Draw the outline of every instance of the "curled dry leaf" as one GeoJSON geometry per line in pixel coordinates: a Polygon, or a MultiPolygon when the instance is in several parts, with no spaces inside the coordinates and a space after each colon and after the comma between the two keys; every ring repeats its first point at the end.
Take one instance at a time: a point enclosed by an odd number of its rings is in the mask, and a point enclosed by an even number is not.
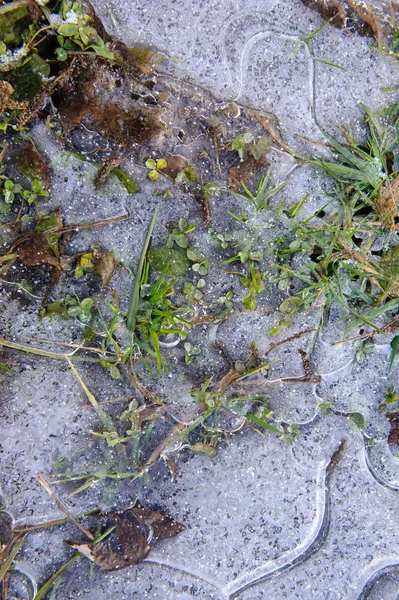
{"type": "Polygon", "coordinates": [[[123,519],[116,517],[115,521],[116,535],[112,534],[109,539],[100,542],[96,544],[92,543],[88,544],[75,544],[71,542],[66,543],[97,564],[100,568],[108,570],[124,568],[141,562],[148,554],[151,549],[146,537],[140,531],[136,525],[123,519]]]}
{"type": "Polygon", "coordinates": [[[21,102],[11,97],[14,91],[13,87],[9,82],[5,81],[0,81],[0,114],[8,110],[22,109],[26,109],[29,103],[25,101],[21,102]]]}

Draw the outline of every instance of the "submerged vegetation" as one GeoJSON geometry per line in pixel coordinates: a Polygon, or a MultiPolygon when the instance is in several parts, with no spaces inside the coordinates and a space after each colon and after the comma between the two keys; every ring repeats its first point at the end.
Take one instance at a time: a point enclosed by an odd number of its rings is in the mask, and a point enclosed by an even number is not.
{"type": "MultiPolygon", "coordinates": [[[[75,2],[18,0],[0,6],[0,143],[1,239],[5,252],[0,258],[0,275],[4,284],[13,283],[28,297],[34,297],[31,283],[22,278],[32,269],[45,270],[40,318],[69,320],[82,341],[42,340],[65,348],[58,353],[14,340],[0,339],[2,347],[67,363],[100,422],[87,443],[93,451],[93,464],[75,467],[75,457],[61,457],[54,467],[55,483],[76,482],[72,496],[102,481],[139,481],[163,458],[172,478],[176,477],[178,452],[184,449],[213,458],[224,438],[248,426],[277,436],[292,445],[301,427],[275,418],[266,392],[274,348],[314,334],[307,353],[300,348],[304,374],[294,380],[311,386],[321,380],[311,369],[311,351],[333,305],[342,307],[346,320],[345,338],[356,335],[355,358],[360,364],[373,350],[373,336],[388,333],[392,351],[387,369],[392,370],[399,346],[398,336],[391,337],[399,326],[399,258],[397,233],[399,226],[399,105],[375,114],[362,104],[368,135],[359,143],[347,129],[321,133],[326,143],[314,142],[323,152],[323,158],[300,158],[283,143],[280,150],[333,179],[324,205],[304,219],[309,193],[293,206],[283,198],[286,181],[274,181],[272,150],[282,141],[264,117],[234,106],[213,105],[214,112],[201,120],[199,132],[206,141],[195,159],[171,153],[172,143],[162,142],[166,127],[162,115],[174,105],[164,80],[158,92],[154,52],[128,48],[109,39],[94,14],[89,14],[75,2]],[[68,254],[71,236],[95,227],[109,226],[128,219],[129,214],[90,223],[65,225],[62,209],[44,212],[51,190],[52,171],[28,130],[38,118],[45,122],[65,154],[84,164],[95,160],[99,169],[94,181],[99,188],[115,177],[129,194],[137,194],[140,185],[149,185],[157,203],[141,247],[136,243],[135,262],[130,270],[112,249],[93,243],[82,252],[68,254]],[[217,339],[205,344],[200,331],[240,316],[258,316],[271,309],[270,297],[278,299],[269,338],[280,337],[261,353],[252,339],[232,357],[217,339]],[[134,393],[120,411],[107,410],[86,385],[78,364],[79,360],[91,363],[115,380],[126,379],[134,393]],[[162,243],[152,243],[152,237],[159,239],[163,205],[175,195],[186,197],[201,214],[203,220],[181,217],[167,223],[162,243]],[[321,315],[319,327],[289,333],[299,313],[318,310],[321,315]],[[143,180],[137,183],[118,165],[132,151],[142,169],[143,180]],[[112,278],[121,273],[130,277],[130,305],[112,278]],[[193,408],[189,418],[182,418],[171,409],[172,401],[183,399],[193,408]],[[96,132],[96,144],[86,146],[75,132],[96,132]],[[222,224],[212,222],[211,206],[224,207],[222,224]],[[173,400],[163,388],[164,377],[173,373],[173,400]],[[208,351],[215,352],[213,373],[204,367],[208,351]],[[128,109],[118,97],[129,90],[128,109]],[[109,125],[102,123],[105,105],[109,111],[109,125]]],[[[72,562],[84,555],[103,568],[118,568],[142,561],[156,541],[176,534],[184,528],[169,516],[137,506],[123,513],[111,514],[113,526],[96,536],[84,527],[89,543],[69,545],[79,551],[35,593],[35,599],[43,598],[72,562]],[[121,552],[111,550],[108,536],[116,536],[121,552]]],[[[27,532],[16,531],[4,545],[0,573],[5,597],[9,572],[27,532]]],[[[41,476],[41,483],[74,524],[79,524],[41,476]]],[[[380,406],[381,411],[398,400],[395,387],[389,387],[380,406]]],[[[0,363],[0,380],[13,376],[12,363],[0,363]]],[[[365,425],[362,414],[347,414],[360,429],[365,425]]],[[[323,415],[334,408],[326,402],[318,408],[323,415]]]]}

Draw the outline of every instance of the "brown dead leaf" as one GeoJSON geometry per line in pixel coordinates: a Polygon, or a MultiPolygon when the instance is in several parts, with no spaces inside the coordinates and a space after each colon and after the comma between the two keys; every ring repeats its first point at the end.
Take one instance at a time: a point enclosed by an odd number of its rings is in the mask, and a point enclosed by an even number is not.
{"type": "Polygon", "coordinates": [[[141,523],[150,527],[153,531],[154,541],[176,536],[179,533],[185,529],[184,525],[176,521],[168,515],[161,512],[139,507],[130,509],[130,510],[141,523]]]}
{"type": "Polygon", "coordinates": [[[143,48],[137,47],[130,48],[121,42],[117,41],[113,43],[112,48],[127,64],[136,68],[145,74],[153,74],[155,66],[161,62],[161,55],[154,51],[143,48]]]}
{"type": "Polygon", "coordinates": [[[165,456],[164,459],[170,475],[172,481],[176,481],[177,475],[177,463],[175,458],[171,456],[165,456]]]}
{"type": "Polygon", "coordinates": [[[50,183],[50,172],[46,162],[34,145],[30,142],[25,142],[21,147],[17,154],[15,162],[19,171],[32,181],[36,179],[42,182],[43,185],[46,189],[50,183]]]}
{"type": "Polygon", "coordinates": [[[163,170],[162,168],[162,173],[164,173],[174,180],[180,172],[189,166],[188,160],[184,157],[180,155],[174,155],[172,156],[165,157],[167,165],[163,170]]]}
{"type": "Polygon", "coordinates": [[[51,248],[45,235],[41,233],[40,234],[36,234],[28,237],[18,245],[18,258],[21,263],[26,266],[39,266],[45,264],[57,267],[59,269],[61,269],[59,261],[51,248]]]}
{"type": "Polygon", "coordinates": [[[128,524],[124,523],[119,529],[119,534],[111,534],[112,538],[95,544],[91,543],[85,544],[76,544],[72,542],[66,541],[67,544],[88,558],[101,568],[107,570],[118,569],[140,563],[148,554],[151,549],[146,538],[133,523],[128,524]]]}
{"type": "Polygon", "coordinates": [[[104,519],[115,523],[115,531],[110,534],[108,538],[98,543],[75,543],[67,540],[66,543],[91,560],[104,570],[119,569],[139,563],[148,555],[152,546],[159,540],[173,537],[183,530],[184,526],[176,521],[166,514],[141,507],[97,515],[96,518],[104,519]]]}
{"type": "Polygon", "coordinates": [[[102,286],[104,287],[108,285],[110,281],[116,267],[117,263],[113,251],[108,252],[96,253],[93,254],[93,262],[95,271],[100,275],[102,282],[102,286]]]}
{"type": "Polygon", "coordinates": [[[241,188],[241,183],[247,183],[253,176],[268,163],[265,159],[256,160],[252,155],[248,155],[246,159],[239,163],[235,166],[229,169],[228,176],[228,186],[233,189],[237,191],[241,188]]]}
{"type": "Polygon", "coordinates": [[[140,530],[136,523],[132,522],[128,517],[128,513],[125,512],[115,515],[115,524],[117,540],[122,550],[124,557],[128,564],[136,564],[144,559],[150,551],[150,546],[146,538],[140,530]]]}
{"type": "Polygon", "coordinates": [[[391,425],[391,429],[388,436],[388,444],[393,445],[399,446],[399,413],[393,413],[388,416],[391,425]]]}
{"type": "Polygon", "coordinates": [[[10,83],[6,81],[0,81],[0,115],[7,110],[26,109],[28,105],[27,101],[20,102],[16,100],[11,97],[14,91],[14,90],[10,83]]]}

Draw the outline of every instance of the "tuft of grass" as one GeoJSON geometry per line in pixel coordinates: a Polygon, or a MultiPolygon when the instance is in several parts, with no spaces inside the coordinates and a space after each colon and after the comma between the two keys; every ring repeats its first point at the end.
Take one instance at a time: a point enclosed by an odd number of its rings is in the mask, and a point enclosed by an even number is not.
{"type": "Polygon", "coordinates": [[[322,170],[335,180],[335,192],[332,196],[340,202],[337,210],[322,221],[319,210],[303,222],[298,221],[299,210],[285,211],[292,224],[292,234],[277,241],[275,254],[277,273],[269,278],[282,289],[294,288],[294,292],[281,303],[280,309],[286,321],[300,310],[323,305],[327,308],[336,301],[350,313],[346,333],[355,327],[366,324],[381,332],[381,328],[375,321],[398,308],[399,288],[399,253],[394,233],[398,229],[399,211],[399,174],[394,158],[398,150],[396,123],[389,123],[383,116],[373,114],[365,105],[361,105],[364,111],[370,134],[364,143],[357,142],[350,133],[341,129],[346,141],[342,143],[326,132],[322,131],[336,160],[310,159],[309,163],[322,170]],[[372,253],[377,238],[383,239],[384,249],[381,256],[372,253]],[[296,255],[295,268],[291,267],[291,258],[296,255]]]}
{"type": "Polygon", "coordinates": [[[140,296],[140,289],[142,282],[142,275],[147,252],[155,225],[159,210],[160,209],[156,208],[149,227],[145,240],[141,254],[137,270],[133,289],[128,312],[127,325],[128,330],[133,333],[135,329],[140,296]]]}
{"type": "Polygon", "coordinates": [[[266,173],[267,174],[261,173],[256,189],[255,193],[251,192],[244,182],[241,183],[243,189],[246,195],[240,194],[236,194],[236,195],[250,200],[258,212],[266,208],[268,201],[286,185],[287,180],[284,181],[270,189],[268,187],[272,170],[272,166],[271,164],[266,173]]]}

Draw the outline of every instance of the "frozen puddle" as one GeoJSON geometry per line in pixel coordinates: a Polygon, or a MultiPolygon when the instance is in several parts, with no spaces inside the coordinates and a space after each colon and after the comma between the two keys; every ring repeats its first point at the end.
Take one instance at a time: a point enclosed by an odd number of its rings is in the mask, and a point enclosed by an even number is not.
{"type": "MultiPolygon", "coordinates": [[[[114,422],[136,400],[152,409],[143,447],[107,443],[91,434],[103,428],[63,354],[65,347],[37,342],[41,339],[79,344],[85,319],[38,318],[49,276],[25,268],[30,290],[14,270],[1,285],[1,338],[61,355],[59,361],[3,348],[13,372],[1,385],[2,504],[18,528],[60,518],[56,505],[36,479],[42,471],[49,482],[73,474],[75,479],[52,487],[74,515],[93,509],[121,511],[137,502],[168,514],[186,527],[178,536],[160,541],[143,562],[120,571],[93,570],[85,557],[71,565],[45,599],[213,599],[392,600],[399,595],[398,511],[399,465],[396,446],[387,442],[392,423],[379,407],[398,381],[399,362],[389,370],[391,336],[376,335],[372,354],[354,340],[341,344],[348,322],[341,306],[333,305],[326,322],[321,299],[283,324],[279,308],[289,289],[267,283],[249,311],[244,303],[252,289],[230,270],[244,274],[245,260],[220,265],[235,253],[264,251],[260,263],[265,271],[273,268],[274,245],[294,232],[284,208],[294,207],[309,193],[301,215],[303,222],[324,206],[333,186],[277,142],[282,141],[298,155],[310,155],[306,138],[323,141],[319,127],[344,126],[360,137],[364,130],[360,101],[375,110],[397,101],[397,66],[373,49],[371,39],[342,32],[328,25],[316,37],[309,37],[324,21],[298,1],[246,0],[245,9],[230,0],[197,3],[192,0],[142,2],[94,0],[93,5],[109,34],[130,46],[141,45],[159,50],[164,57],[159,78],[145,88],[151,76],[134,91],[117,74],[86,73],[90,82],[107,81],[106,95],[119,89],[144,103],[151,134],[140,146],[115,139],[103,145],[113,114],[108,96],[102,96],[104,125],[100,133],[88,130],[98,117],[88,110],[79,122],[69,104],[63,118],[69,142],[91,159],[85,161],[62,147],[44,123],[36,123],[29,133],[51,168],[51,194],[39,206],[47,214],[61,206],[65,224],[82,224],[128,215],[128,220],[75,233],[67,242],[68,254],[87,253],[92,244],[113,252],[124,267],[116,269],[109,286],[79,278],[73,285],[63,274],[50,299],[61,301],[66,293],[95,298],[105,312],[92,325],[99,330],[112,315],[104,303],[116,301],[127,311],[135,271],[155,206],[160,207],[151,249],[172,246],[181,258],[185,234],[200,256],[184,262],[191,286],[177,296],[181,306],[191,299],[196,324],[185,341],[172,336],[162,338],[161,350],[169,370],[151,378],[142,364],[135,373],[151,397],[120,367],[122,378],[115,378],[88,353],[80,361],[69,355],[85,384],[114,422]],[[226,143],[247,130],[257,139],[271,135],[264,118],[276,134],[262,167],[252,167],[256,179],[272,165],[270,188],[287,182],[270,197],[264,210],[257,212],[248,200],[222,187],[222,176],[239,177],[227,151],[215,158],[210,126],[219,128],[226,143]],[[161,175],[158,181],[148,179],[147,157],[158,159],[174,155],[200,170],[205,179],[220,187],[205,206],[193,187],[188,194],[161,175]],[[112,173],[100,188],[95,183],[101,158],[122,158],[121,167],[141,189],[131,195],[112,173]],[[246,416],[260,400],[273,412],[270,424],[285,435],[246,424],[246,416]],[[208,431],[194,440],[179,434],[204,413],[204,406],[209,412],[208,431]],[[92,485],[73,495],[91,476],[92,485]],[[182,229],[192,223],[196,227],[186,234],[182,229]],[[254,368],[250,379],[239,375],[254,368]],[[224,319],[211,316],[224,310],[224,319]],[[213,413],[212,402],[222,403],[213,413]],[[138,459],[142,471],[132,467],[138,459]]],[[[80,532],[70,523],[33,531],[27,536],[10,578],[9,598],[33,599],[35,582],[41,585],[73,555],[63,540],[79,540],[80,532]]],[[[68,94],[85,95],[75,80],[60,103],[69,103],[68,94]]],[[[157,373],[157,357],[151,356],[150,367],[157,373]]],[[[1,238],[6,250],[12,239],[1,238]]],[[[129,119],[130,98],[123,119],[129,119]]]]}

